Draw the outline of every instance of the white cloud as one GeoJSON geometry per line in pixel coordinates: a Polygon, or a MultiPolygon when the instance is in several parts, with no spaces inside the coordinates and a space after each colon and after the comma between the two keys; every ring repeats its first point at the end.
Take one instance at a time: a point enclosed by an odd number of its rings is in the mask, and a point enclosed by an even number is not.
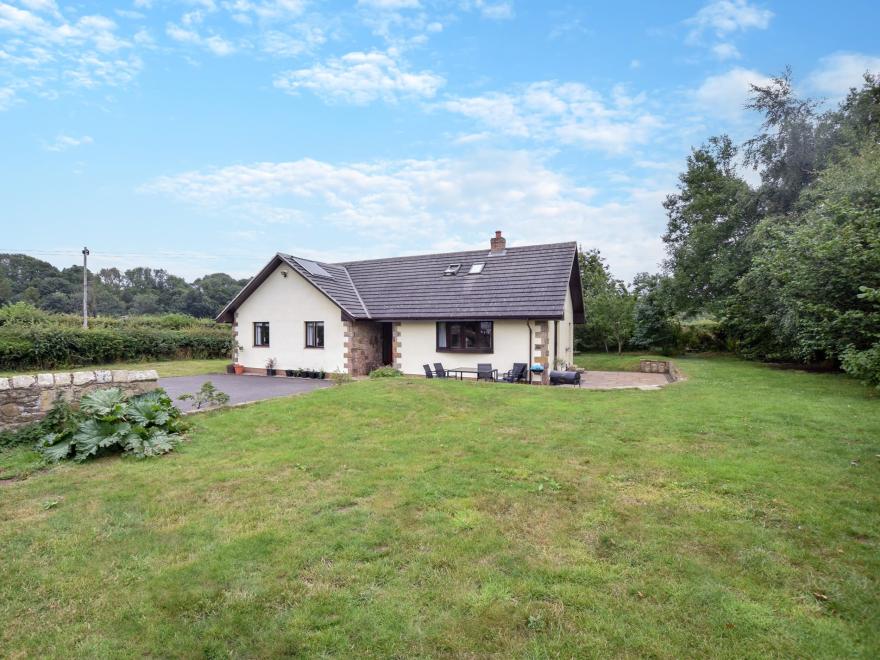
{"type": "Polygon", "coordinates": [[[865,72],[880,74],[880,57],[856,53],[836,53],[821,59],[819,65],[808,77],[806,83],[811,90],[836,100],[845,96],[851,87],[861,88],[865,72]]]}
{"type": "Polygon", "coordinates": [[[443,78],[429,71],[413,72],[406,70],[394,48],[385,52],[353,52],[311,67],[282,73],[273,81],[276,87],[289,93],[295,93],[303,89],[310,90],[328,101],[342,101],[362,106],[377,99],[394,102],[403,97],[431,98],[445,82],[443,78]]]}
{"type": "MultiPolygon", "coordinates": [[[[128,84],[142,68],[141,59],[131,52],[133,44],[131,40],[119,35],[116,23],[106,16],[94,14],[67,18],[51,0],[24,0],[19,7],[0,2],[0,63],[0,80],[22,100],[29,95],[38,95],[45,98],[56,98],[71,87],[91,88],[128,84]]],[[[11,96],[8,91],[0,108],[9,107],[11,96]]]]}
{"type": "Polygon", "coordinates": [[[419,8],[420,4],[419,0],[358,0],[357,2],[358,6],[366,7],[383,10],[394,10],[419,8]]]}
{"type": "MultiPolygon", "coordinates": [[[[358,237],[371,239],[367,243],[387,241],[389,235],[406,235],[406,243],[382,249],[406,252],[474,246],[482,248],[494,229],[503,229],[513,244],[579,240],[589,247],[599,247],[608,256],[618,275],[628,277],[640,270],[654,270],[662,255],[661,234],[664,218],[660,203],[674,181],[648,182],[622,191],[618,198],[595,203],[596,190],[552,169],[528,151],[487,152],[473,158],[405,160],[336,164],[309,159],[236,165],[161,177],[143,186],[140,192],[164,195],[196,205],[214,213],[246,214],[252,225],[254,210],[271,209],[270,219],[309,218],[312,222],[331,225],[358,237]]],[[[284,249],[285,231],[275,226],[275,249],[284,249]]],[[[299,226],[288,235],[300,236],[303,230],[299,226]]],[[[342,259],[344,255],[336,253],[325,258],[342,259]]]]}
{"type": "Polygon", "coordinates": [[[52,143],[44,144],[44,148],[48,151],[57,152],[65,151],[69,149],[90,144],[94,141],[90,136],[86,135],[79,137],[75,137],[62,134],[59,134],[52,143]]]}
{"type": "Polygon", "coordinates": [[[479,11],[483,17],[492,20],[508,20],[514,18],[515,14],[512,2],[502,0],[493,2],[488,0],[464,0],[461,4],[463,9],[479,11]]]}
{"type": "Polygon", "coordinates": [[[304,24],[292,28],[293,33],[276,30],[269,30],[264,33],[262,41],[262,51],[277,57],[294,57],[311,52],[327,40],[323,30],[315,26],[304,24]]]}
{"type": "Polygon", "coordinates": [[[219,56],[224,56],[232,54],[235,50],[235,46],[221,37],[213,34],[204,36],[194,30],[184,28],[174,24],[168,24],[166,28],[166,33],[169,37],[178,42],[200,46],[219,56]]]}
{"type": "Polygon", "coordinates": [[[711,32],[720,38],[733,33],[753,29],[766,29],[774,15],[772,11],[751,4],[746,0],[715,0],[702,7],[697,14],[684,22],[691,27],[689,39],[693,41],[699,40],[706,32],[711,32]]]}
{"type": "Polygon", "coordinates": [[[446,110],[478,120],[498,133],[514,137],[551,141],[614,152],[622,152],[633,145],[646,142],[661,122],[658,118],[641,108],[644,98],[629,96],[622,86],[614,87],[609,99],[580,83],[562,83],[554,81],[544,81],[530,84],[510,92],[495,92],[476,97],[454,98],[441,104],[446,110]]]}
{"type": "Polygon", "coordinates": [[[756,71],[737,67],[725,73],[708,77],[704,81],[694,93],[694,99],[703,110],[733,121],[741,120],[745,114],[744,106],[748,99],[752,84],[759,85],[765,85],[770,82],[770,78],[756,71]]]}
{"type": "Polygon", "coordinates": [[[713,54],[720,60],[738,59],[742,56],[736,46],[730,43],[722,42],[713,46],[712,49],[713,54]]]}
{"type": "Polygon", "coordinates": [[[0,87],[0,111],[10,108],[15,101],[16,97],[16,91],[10,87],[0,87]]]}
{"type": "Polygon", "coordinates": [[[711,52],[719,60],[739,59],[741,55],[738,48],[732,41],[733,35],[752,29],[766,29],[774,15],[772,11],[750,3],[746,0],[714,0],[701,8],[695,15],[684,22],[690,28],[685,41],[692,45],[705,45],[708,40],[715,41],[711,46],[711,52]]]}

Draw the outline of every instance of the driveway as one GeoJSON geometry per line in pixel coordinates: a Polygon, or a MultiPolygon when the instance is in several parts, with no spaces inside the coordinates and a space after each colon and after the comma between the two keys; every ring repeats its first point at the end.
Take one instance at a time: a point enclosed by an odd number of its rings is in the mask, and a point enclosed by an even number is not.
{"type": "Polygon", "coordinates": [[[304,393],[331,386],[329,380],[270,377],[254,375],[211,374],[205,375],[162,378],[158,380],[159,386],[165,389],[177,407],[183,411],[193,410],[192,401],[178,401],[177,397],[185,393],[196,393],[204,383],[210,381],[219,390],[230,396],[229,404],[238,404],[304,393]]]}

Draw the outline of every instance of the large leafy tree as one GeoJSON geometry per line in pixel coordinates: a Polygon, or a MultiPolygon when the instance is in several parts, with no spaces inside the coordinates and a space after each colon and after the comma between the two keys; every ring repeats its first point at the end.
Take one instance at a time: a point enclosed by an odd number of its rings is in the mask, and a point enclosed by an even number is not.
{"type": "Polygon", "coordinates": [[[728,136],[719,136],[711,139],[688,157],[686,171],[679,176],[679,191],[668,196],[664,203],[668,219],[666,232],[662,235],[669,256],[664,266],[672,278],[670,293],[675,297],[678,310],[685,312],[711,311],[718,313],[733,290],[735,282],[748,269],[749,255],[745,240],[756,222],[756,199],[749,187],[737,174],[734,163],[737,151],[728,136]]]}
{"type": "Polygon", "coordinates": [[[755,233],[756,253],[750,270],[739,282],[737,295],[730,308],[728,323],[746,354],[765,359],[790,359],[808,362],[828,359],[837,360],[845,353],[873,350],[880,346],[880,313],[867,291],[880,288],[880,145],[868,144],[859,153],[846,156],[823,171],[815,185],[803,191],[798,201],[798,210],[785,221],[775,216],[764,221],[755,233]]]}

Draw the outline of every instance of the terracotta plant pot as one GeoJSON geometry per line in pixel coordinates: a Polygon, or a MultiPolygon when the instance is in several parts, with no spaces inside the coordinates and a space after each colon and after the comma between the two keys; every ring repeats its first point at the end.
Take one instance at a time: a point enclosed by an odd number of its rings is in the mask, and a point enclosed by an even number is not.
{"type": "Polygon", "coordinates": [[[235,375],[240,375],[244,373],[244,366],[239,364],[235,364],[233,367],[235,375]]]}

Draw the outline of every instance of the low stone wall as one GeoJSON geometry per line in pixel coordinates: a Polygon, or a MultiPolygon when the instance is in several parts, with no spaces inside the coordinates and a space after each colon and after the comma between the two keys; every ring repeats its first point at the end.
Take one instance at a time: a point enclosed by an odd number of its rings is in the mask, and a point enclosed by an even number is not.
{"type": "Polygon", "coordinates": [[[670,381],[674,381],[679,380],[680,376],[679,371],[671,360],[640,360],[639,371],[643,373],[659,373],[666,374],[670,381]]]}
{"type": "Polygon", "coordinates": [[[157,388],[158,373],[154,370],[141,371],[119,370],[98,370],[28,375],[22,375],[5,378],[0,377],[0,430],[14,428],[40,420],[51,408],[55,401],[59,398],[72,403],[78,402],[85,394],[99,389],[118,388],[128,394],[138,394],[157,388]]]}

